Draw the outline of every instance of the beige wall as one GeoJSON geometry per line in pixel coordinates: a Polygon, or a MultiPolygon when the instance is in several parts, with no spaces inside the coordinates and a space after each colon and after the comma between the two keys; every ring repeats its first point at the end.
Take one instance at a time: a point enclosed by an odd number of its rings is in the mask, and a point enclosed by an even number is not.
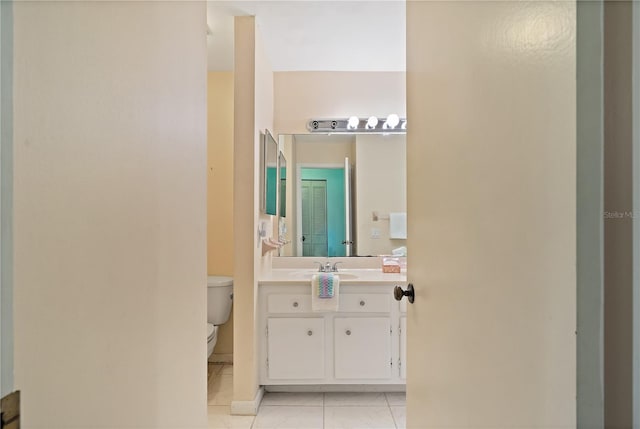
{"type": "Polygon", "coordinates": [[[257,317],[256,319],[258,273],[271,263],[269,257],[262,258],[256,230],[261,221],[271,226],[271,217],[259,215],[259,180],[260,130],[273,129],[273,76],[257,31],[254,17],[235,17],[234,142],[234,307],[234,402],[254,400],[258,388],[257,317]]]}
{"type": "Polygon", "coordinates": [[[15,387],[21,390],[24,428],[206,428],[206,332],[205,328],[206,236],[206,74],[205,3],[191,2],[18,2],[14,4],[15,93],[15,387]]]}
{"type": "MultiPolygon", "coordinates": [[[[373,115],[386,116],[391,113],[396,113],[402,117],[406,116],[406,76],[404,72],[274,72],[274,126],[276,135],[283,134],[309,134],[306,125],[310,118],[348,117],[352,115],[367,116],[373,115]]],[[[326,162],[326,153],[322,152],[316,154],[315,162],[326,162]]],[[[297,253],[294,245],[287,250],[291,254],[297,253]]],[[[287,219],[288,224],[296,224],[296,219],[287,219]]],[[[351,158],[355,158],[355,151],[351,151],[351,158]]],[[[290,231],[296,228],[289,226],[290,231]]]]}
{"type": "Polygon", "coordinates": [[[280,222],[286,225],[286,230],[280,238],[287,242],[289,242],[280,249],[280,255],[293,255],[294,249],[294,237],[296,237],[296,223],[294,217],[295,212],[296,196],[294,191],[297,178],[297,173],[293,167],[295,163],[296,151],[294,145],[294,137],[291,135],[284,135],[280,140],[280,146],[287,163],[286,194],[284,197],[286,204],[286,214],[285,218],[280,218],[280,222]]]}
{"type": "MultiPolygon", "coordinates": [[[[207,201],[207,270],[209,275],[216,275],[233,276],[233,125],[233,72],[208,72],[207,131],[208,162],[207,201]]],[[[214,351],[215,355],[229,355],[233,353],[233,313],[228,322],[220,327],[217,341],[214,351]]]]}
{"type": "Polygon", "coordinates": [[[362,256],[390,254],[392,249],[406,245],[406,240],[389,238],[389,212],[406,212],[406,135],[358,135],[356,139],[356,164],[355,171],[357,192],[356,219],[356,234],[357,254],[362,256]],[[376,239],[371,238],[371,230],[374,228],[380,231],[380,238],[376,239]],[[372,214],[375,210],[378,214],[378,220],[373,220],[372,214]]]}
{"type": "Polygon", "coordinates": [[[322,136],[324,141],[314,142],[302,142],[294,137],[296,144],[296,156],[295,161],[296,165],[308,166],[311,164],[322,164],[343,166],[345,157],[352,159],[354,154],[353,141],[355,138],[350,142],[341,141],[336,143],[328,141],[331,138],[327,136],[322,136]]]}
{"type": "Polygon", "coordinates": [[[348,117],[352,115],[367,116],[373,115],[386,116],[391,113],[396,113],[401,116],[406,116],[405,72],[275,72],[274,77],[274,125],[276,134],[288,134],[307,133],[306,124],[312,118],[348,117]]]}

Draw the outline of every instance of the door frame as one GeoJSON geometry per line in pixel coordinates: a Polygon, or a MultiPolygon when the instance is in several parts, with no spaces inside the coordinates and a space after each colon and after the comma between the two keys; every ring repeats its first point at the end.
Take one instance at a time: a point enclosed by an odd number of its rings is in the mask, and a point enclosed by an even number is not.
{"type": "Polygon", "coordinates": [[[13,390],[13,277],[13,224],[12,220],[13,206],[13,1],[1,1],[0,6],[0,91],[1,95],[0,116],[0,262],[0,372],[0,396],[5,396],[13,390]]]}
{"type": "MultiPolygon", "coordinates": [[[[301,202],[303,209],[310,206],[310,212],[307,213],[307,223],[309,227],[305,232],[304,227],[304,221],[301,233],[303,239],[301,244],[303,252],[303,256],[318,257],[323,257],[319,255],[315,255],[320,243],[317,243],[315,238],[319,235],[315,229],[317,225],[319,211],[316,205],[316,191],[322,188],[324,192],[324,213],[321,214],[324,219],[324,250],[328,257],[329,249],[329,236],[328,232],[329,228],[328,213],[328,179],[319,178],[317,179],[301,179],[301,187],[303,191],[306,186],[307,194],[307,199],[305,202],[303,193],[301,202]],[[309,250],[310,255],[305,255],[304,248],[305,244],[311,247],[309,250]],[[306,242],[310,239],[310,243],[306,242]]],[[[304,220],[304,212],[302,216],[304,220]]]]}
{"type": "Polygon", "coordinates": [[[637,1],[632,4],[633,11],[632,26],[633,61],[632,80],[632,102],[633,122],[632,126],[633,152],[633,182],[635,186],[633,193],[633,252],[633,329],[633,411],[633,427],[636,429],[640,428],[640,184],[640,147],[640,56],[639,52],[640,48],[640,5],[637,1]]]}

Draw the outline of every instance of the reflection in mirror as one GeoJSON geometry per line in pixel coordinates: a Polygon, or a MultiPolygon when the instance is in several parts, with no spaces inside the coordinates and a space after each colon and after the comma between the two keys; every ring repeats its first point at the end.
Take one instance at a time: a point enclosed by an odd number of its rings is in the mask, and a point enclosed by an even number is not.
{"type": "Polygon", "coordinates": [[[406,246],[406,155],[406,135],[358,134],[310,135],[280,135],[281,149],[287,160],[286,169],[287,186],[281,197],[288,210],[287,217],[279,220],[280,239],[291,242],[281,249],[280,256],[367,256],[391,254],[393,250],[406,246]]]}
{"type": "Polygon", "coordinates": [[[264,181],[265,185],[264,194],[264,202],[263,206],[266,214],[276,215],[277,193],[277,160],[278,148],[277,143],[269,131],[265,129],[264,140],[264,181]]]}
{"type": "Polygon", "coordinates": [[[279,151],[278,162],[280,173],[279,175],[280,179],[280,187],[278,196],[280,201],[279,216],[286,219],[286,174],[287,168],[286,159],[283,153],[279,151]]]}

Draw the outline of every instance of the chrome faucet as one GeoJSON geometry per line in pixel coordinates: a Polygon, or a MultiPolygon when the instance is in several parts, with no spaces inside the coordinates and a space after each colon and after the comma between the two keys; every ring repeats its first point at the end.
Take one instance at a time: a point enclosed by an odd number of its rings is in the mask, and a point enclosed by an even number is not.
{"type": "Polygon", "coordinates": [[[318,264],[318,272],[331,272],[331,265],[329,261],[327,261],[324,264],[318,261],[314,261],[314,263],[318,264]]]}
{"type": "Polygon", "coordinates": [[[337,265],[341,263],[340,261],[336,262],[332,265],[328,260],[324,264],[320,262],[316,261],[313,262],[319,264],[318,268],[318,272],[337,272],[338,270],[337,265]]]}

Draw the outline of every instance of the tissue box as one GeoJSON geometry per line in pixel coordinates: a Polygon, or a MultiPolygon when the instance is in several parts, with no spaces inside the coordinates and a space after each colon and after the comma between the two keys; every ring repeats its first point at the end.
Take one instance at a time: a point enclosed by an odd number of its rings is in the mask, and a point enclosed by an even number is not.
{"type": "Polygon", "coordinates": [[[399,273],[401,272],[401,268],[400,263],[398,258],[388,257],[384,257],[383,260],[382,269],[383,273],[399,273]]]}

